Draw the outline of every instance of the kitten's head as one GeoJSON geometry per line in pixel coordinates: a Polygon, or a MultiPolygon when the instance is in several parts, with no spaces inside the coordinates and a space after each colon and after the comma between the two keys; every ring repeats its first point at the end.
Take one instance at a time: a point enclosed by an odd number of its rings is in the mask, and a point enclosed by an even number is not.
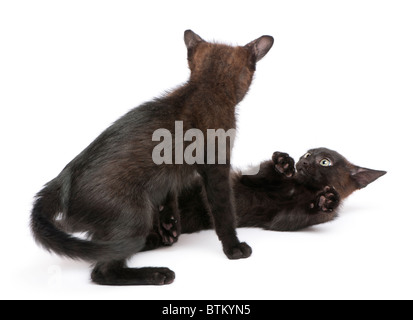
{"type": "Polygon", "coordinates": [[[363,188],[385,174],[387,172],[364,168],[354,165],[341,155],[335,151],[324,148],[319,148],[310,150],[304,155],[300,159],[296,165],[297,172],[295,178],[306,184],[316,187],[333,186],[339,193],[343,199],[347,197],[355,191],[363,188]]]}
{"type": "Polygon", "coordinates": [[[251,42],[245,46],[239,46],[235,47],[226,45],[206,42],[201,37],[190,30],[185,31],[184,39],[188,50],[188,61],[191,72],[191,81],[200,81],[206,83],[213,88],[225,86],[227,90],[232,91],[237,101],[235,102],[240,102],[246,94],[252,81],[255,70],[256,63],[264,57],[269,51],[273,45],[274,39],[270,36],[263,36],[251,42]]]}

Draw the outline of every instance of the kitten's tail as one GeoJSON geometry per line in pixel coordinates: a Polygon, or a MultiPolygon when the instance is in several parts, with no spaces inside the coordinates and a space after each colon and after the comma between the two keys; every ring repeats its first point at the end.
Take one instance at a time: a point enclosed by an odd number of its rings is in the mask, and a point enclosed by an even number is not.
{"type": "Polygon", "coordinates": [[[144,247],[146,240],[144,237],[136,239],[124,241],[115,241],[107,242],[82,240],[64,232],[55,225],[54,220],[58,213],[62,212],[63,209],[60,184],[57,180],[53,180],[42,190],[38,194],[31,215],[31,227],[35,240],[48,251],[52,251],[60,255],[75,259],[79,259],[92,262],[103,261],[122,260],[139,251],[144,247]]]}

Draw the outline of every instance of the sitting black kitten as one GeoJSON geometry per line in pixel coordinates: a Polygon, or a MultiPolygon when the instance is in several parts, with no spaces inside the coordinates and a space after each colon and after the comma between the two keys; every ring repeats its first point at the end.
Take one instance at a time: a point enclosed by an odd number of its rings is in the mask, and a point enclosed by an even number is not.
{"type": "MultiPolygon", "coordinates": [[[[238,172],[232,171],[232,177],[237,213],[237,227],[257,227],[269,230],[280,231],[293,231],[330,221],[337,217],[339,207],[343,200],[355,191],[364,188],[387,172],[363,168],[352,164],[337,152],[325,148],[311,149],[300,159],[296,166],[294,160],[288,154],[279,152],[274,153],[271,160],[261,163],[259,173],[254,176],[242,175],[238,172]]],[[[195,186],[184,191],[179,197],[179,209],[170,205],[160,207],[160,221],[155,223],[153,233],[147,238],[146,251],[165,245],[170,245],[176,242],[180,233],[191,233],[214,228],[201,180],[195,186]],[[176,221],[176,217],[180,217],[180,221],[176,221]]]]}

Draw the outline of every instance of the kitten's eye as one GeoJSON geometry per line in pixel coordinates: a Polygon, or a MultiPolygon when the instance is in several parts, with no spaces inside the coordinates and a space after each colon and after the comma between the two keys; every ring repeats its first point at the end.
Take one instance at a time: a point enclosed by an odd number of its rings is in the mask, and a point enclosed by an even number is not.
{"type": "Polygon", "coordinates": [[[324,159],[320,161],[320,165],[325,167],[332,166],[332,162],[328,159],[324,159]]]}
{"type": "Polygon", "coordinates": [[[311,156],[311,154],[310,153],[306,153],[304,156],[304,158],[307,158],[311,156]]]}

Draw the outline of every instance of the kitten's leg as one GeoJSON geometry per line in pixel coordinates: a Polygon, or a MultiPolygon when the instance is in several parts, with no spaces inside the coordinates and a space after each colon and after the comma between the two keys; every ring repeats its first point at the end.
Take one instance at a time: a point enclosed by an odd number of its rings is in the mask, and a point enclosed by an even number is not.
{"type": "Polygon", "coordinates": [[[165,204],[159,207],[159,212],[154,216],[153,230],[147,237],[145,247],[141,251],[148,251],[156,249],[160,247],[166,246],[170,246],[177,242],[178,238],[181,233],[180,214],[179,209],[178,198],[172,194],[169,194],[165,204]]]}
{"type": "Polygon", "coordinates": [[[179,237],[181,233],[180,212],[179,211],[178,197],[175,193],[170,193],[167,198],[165,205],[159,208],[159,232],[163,240],[163,244],[168,246],[172,245],[177,242],[179,237]]]}
{"type": "Polygon", "coordinates": [[[147,251],[154,250],[163,246],[163,240],[161,235],[159,231],[159,227],[160,223],[159,218],[159,214],[155,213],[153,219],[153,228],[146,238],[146,240],[145,247],[140,251],[142,252],[147,251]]]}
{"type": "Polygon", "coordinates": [[[229,176],[230,174],[230,165],[207,165],[203,173],[205,188],[212,215],[214,222],[216,232],[223,245],[224,252],[229,259],[235,259],[248,258],[252,253],[252,249],[245,243],[240,243],[237,237],[235,227],[235,217],[234,198],[229,176]]]}
{"type": "Polygon", "coordinates": [[[162,237],[159,233],[158,231],[158,227],[146,237],[146,241],[145,246],[141,251],[141,252],[154,250],[158,248],[163,247],[164,245],[162,237]]]}
{"type": "Polygon", "coordinates": [[[268,224],[262,226],[267,230],[280,231],[294,231],[301,230],[308,227],[328,222],[334,220],[337,216],[337,211],[325,212],[315,211],[308,206],[306,208],[300,207],[295,208],[290,210],[277,213],[268,224]]]}
{"type": "MultiPolygon", "coordinates": [[[[155,225],[159,225],[158,212],[154,211],[150,201],[146,198],[143,192],[141,200],[129,204],[134,210],[126,210],[119,207],[117,211],[114,211],[112,216],[117,218],[107,222],[106,228],[97,229],[93,235],[93,241],[103,243],[107,243],[107,246],[114,246],[116,255],[108,256],[98,259],[91,276],[93,282],[102,285],[117,285],[121,286],[132,285],[163,285],[172,283],[175,277],[174,272],[166,268],[146,268],[136,269],[127,267],[126,260],[141,250],[136,250],[135,242],[141,239],[146,241],[146,247],[148,247],[148,236],[155,225]]],[[[156,242],[150,243],[153,239],[149,235],[149,245],[156,246],[156,242]]],[[[128,203],[124,201],[125,208],[128,203]]]]}
{"type": "Polygon", "coordinates": [[[147,237],[145,246],[141,251],[148,251],[156,249],[165,246],[170,246],[177,242],[178,238],[181,233],[180,215],[179,208],[178,197],[171,193],[167,197],[165,204],[159,207],[159,211],[155,214],[153,222],[153,230],[147,237]]]}
{"type": "Polygon", "coordinates": [[[272,160],[267,161],[260,163],[260,172],[256,175],[243,175],[240,180],[242,184],[252,186],[257,186],[277,183],[293,177],[295,173],[295,163],[294,159],[290,157],[287,153],[275,152],[272,157],[272,160]]]}
{"type": "Polygon", "coordinates": [[[295,172],[295,163],[294,159],[290,157],[287,153],[275,152],[272,157],[272,160],[275,166],[275,169],[281,174],[288,178],[290,178],[294,176],[295,172]]]}
{"type": "Polygon", "coordinates": [[[97,263],[92,272],[92,281],[98,284],[103,285],[123,286],[130,285],[162,285],[171,284],[175,278],[174,272],[167,268],[142,268],[138,269],[132,268],[127,268],[125,259],[120,261],[102,262],[97,263]]]}
{"type": "Polygon", "coordinates": [[[334,220],[338,215],[337,210],[340,206],[341,200],[339,193],[333,187],[327,186],[321,191],[317,194],[315,201],[310,203],[309,208],[306,210],[310,213],[307,214],[307,224],[308,226],[320,224],[334,220]]]}
{"type": "Polygon", "coordinates": [[[340,197],[337,191],[332,187],[326,187],[315,195],[315,200],[309,203],[306,201],[293,208],[277,213],[265,228],[270,230],[279,231],[296,231],[311,226],[328,222],[334,220],[337,216],[337,210],[340,204],[340,197]]]}
{"type": "Polygon", "coordinates": [[[331,212],[338,208],[340,203],[340,197],[338,193],[335,189],[334,187],[326,186],[323,190],[318,193],[316,197],[316,200],[310,204],[310,209],[312,209],[316,211],[317,212],[321,211],[324,212],[331,212]]]}

